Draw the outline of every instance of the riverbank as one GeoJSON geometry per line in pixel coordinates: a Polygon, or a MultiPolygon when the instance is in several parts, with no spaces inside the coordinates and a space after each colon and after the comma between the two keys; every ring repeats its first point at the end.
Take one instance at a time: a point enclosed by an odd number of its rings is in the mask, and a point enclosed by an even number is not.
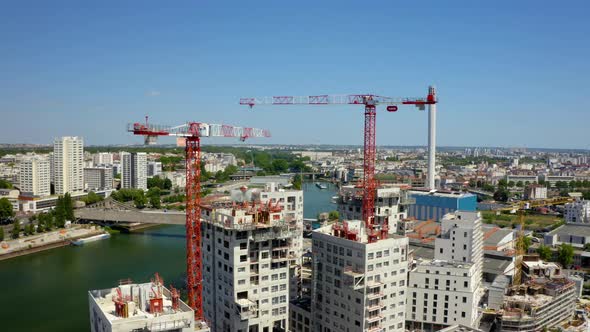
{"type": "Polygon", "coordinates": [[[20,238],[11,240],[3,241],[0,247],[0,261],[21,256],[32,254],[69,245],[73,241],[84,238],[105,233],[100,227],[75,225],[69,228],[20,238]]]}

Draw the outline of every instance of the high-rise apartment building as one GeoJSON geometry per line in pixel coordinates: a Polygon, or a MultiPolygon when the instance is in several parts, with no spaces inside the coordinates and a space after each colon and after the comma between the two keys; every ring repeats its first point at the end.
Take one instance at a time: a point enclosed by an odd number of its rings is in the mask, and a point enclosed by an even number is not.
{"type": "Polygon", "coordinates": [[[406,310],[408,329],[438,330],[447,326],[459,324],[476,328],[480,317],[478,310],[483,293],[482,277],[483,257],[483,235],[481,223],[481,217],[478,212],[459,211],[444,216],[441,223],[441,235],[435,239],[435,249],[434,260],[420,260],[409,273],[408,303],[406,310]]]}
{"type": "Polygon", "coordinates": [[[50,177],[51,173],[50,168],[50,162],[48,158],[43,156],[35,156],[24,159],[20,164],[20,169],[19,178],[21,192],[27,195],[36,196],[48,196],[51,194],[50,189],[50,177]]]}
{"type": "MultiPolygon", "coordinates": [[[[289,195],[282,204],[281,198],[267,193],[267,204],[251,197],[251,192],[243,190],[243,199],[239,200],[232,194],[234,201],[214,202],[205,206],[202,212],[203,222],[202,226],[203,302],[205,317],[211,324],[211,331],[273,332],[277,329],[285,331],[288,327],[288,313],[292,267],[298,260],[297,253],[302,231],[297,218],[287,218],[290,208],[297,208],[298,199],[290,203],[289,195]]],[[[260,197],[266,193],[261,191],[260,197]]]]}
{"type": "Polygon", "coordinates": [[[327,332],[346,331],[404,331],[406,310],[408,255],[408,238],[393,234],[382,234],[378,241],[369,236],[370,230],[366,229],[361,221],[355,220],[321,227],[312,233],[313,263],[312,290],[312,302],[311,313],[315,331],[327,332]]]}
{"type": "Polygon", "coordinates": [[[83,139],[80,137],[62,137],[54,140],[53,164],[54,172],[54,185],[56,194],[61,195],[68,193],[80,192],[84,190],[83,169],[84,158],[83,155],[83,139]]]}
{"type": "Polygon", "coordinates": [[[120,152],[121,166],[121,188],[125,189],[130,188],[147,190],[147,154],[140,152],[136,153],[120,152]]]}
{"type": "Polygon", "coordinates": [[[111,167],[95,167],[91,168],[84,168],[84,177],[85,189],[89,191],[102,190],[108,190],[113,189],[113,171],[111,167]]]}

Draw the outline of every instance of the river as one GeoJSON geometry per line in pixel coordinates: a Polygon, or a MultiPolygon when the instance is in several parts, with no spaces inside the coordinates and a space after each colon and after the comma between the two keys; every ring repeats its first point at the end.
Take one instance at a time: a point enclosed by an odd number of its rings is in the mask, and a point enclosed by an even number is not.
{"type": "MultiPolygon", "coordinates": [[[[0,312],[1,331],[77,332],[89,330],[88,300],[87,293],[90,289],[108,288],[118,284],[119,280],[129,278],[137,282],[148,282],[155,272],[159,272],[167,286],[171,284],[181,288],[185,274],[185,251],[184,226],[159,226],[139,233],[125,234],[114,234],[110,239],[94,242],[81,247],[65,247],[11,259],[0,262],[0,292],[2,301],[0,312]]],[[[304,183],[304,218],[315,218],[318,213],[334,210],[335,206],[329,199],[336,194],[337,187],[327,183],[328,189],[319,189],[312,183],[304,183]]]]}

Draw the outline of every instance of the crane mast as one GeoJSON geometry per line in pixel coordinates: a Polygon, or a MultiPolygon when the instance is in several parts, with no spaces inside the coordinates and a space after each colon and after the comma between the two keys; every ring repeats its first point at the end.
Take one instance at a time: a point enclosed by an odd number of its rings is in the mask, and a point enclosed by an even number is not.
{"type": "Polygon", "coordinates": [[[138,122],[128,125],[128,131],[136,135],[145,136],[145,144],[154,144],[159,136],[173,136],[185,138],[186,200],[186,257],[188,304],[194,311],[196,321],[204,321],[202,298],[202,256],[201,213],[201,187],[200,183],[201,171],[201,137],[235,137],[243,141],[248,138],[255,137],[270,137],[270,131],[262,129],[245,127],[238,127],[221,124],[211,124],[200,122],[189,122],[176,126],[155,125],[148,122],[148,116],[143,124],[138,122]]]}
{"type": "Polygon", "coordinates": [[[388,224],[384,224],[379,232],[374,221],[375,209],[375,196],[378,185],[375,179],[376,141],[376,110],[378,105],[386,105],[387,112],[396,112],[399,105],[414,105],[420,110],[425,110],[426,106],[434,106],[437,102],[436,95],[434,87],[430,87],[426,97],[389,97],[371,94],[333,95],[287,96],[255,97],[241,98],[238,102],[242,105],[246,105],[251,108],[256,105],[364,105],[364,130],[363,177],[362,186],[363,194],[362,217],[369,234],[369,242],[374,242],[387,233],[388,224]]]}

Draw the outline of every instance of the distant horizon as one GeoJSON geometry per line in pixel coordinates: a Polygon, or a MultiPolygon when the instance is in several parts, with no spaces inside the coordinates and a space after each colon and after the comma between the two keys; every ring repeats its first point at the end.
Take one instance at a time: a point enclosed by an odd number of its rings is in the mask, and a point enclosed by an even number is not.
{"type": "MultiPolygon", "coordinates": [[[[323,147],[327,148],[331,147],[344,148],[363,148],[363,145],[339,144],[285,144],[277,143],[255,144],[250,144],[247,142],[242,144],[223,143],[211,144],[203,144],[204,147],[209,146],[220,146],[241,148],[258,147],[277,147],[281,146],[288,147],[323,147]]],[[[480,148],[487,149],[521,149],[537,151],[564,151],[586,152],[590,153],[590,149],[574,148],[556,148],[534,147],[495,146],[437,146],[437,150],[439,149],[450,150],[480,148]]],[[[183,148],[172,144],[159,144],[155,145],[133,144],[90,144],[83,147],[97,148],[106,147],[128,147],[139,148],[143,147],[148,148],[183,148]]],[[[53,146],[53,143],[46,144],[12,143],[0,143],[0,148],[8,149],[29,148],[39,147],[40,148],[49,148],[53,146]]],[[[416,148],[427,149],[427,145],[379,145],[378,143],[377,148],[386,149],[399,149],[416,148]]]]}

